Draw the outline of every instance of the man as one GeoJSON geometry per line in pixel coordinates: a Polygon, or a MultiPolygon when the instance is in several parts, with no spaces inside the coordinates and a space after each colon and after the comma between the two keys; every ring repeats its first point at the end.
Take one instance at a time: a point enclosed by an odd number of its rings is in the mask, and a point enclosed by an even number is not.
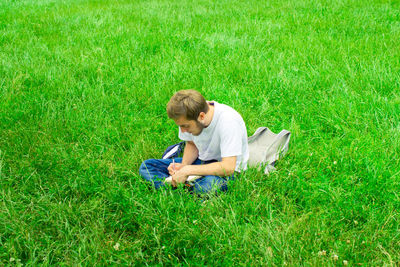
{"type": "Polygon", "coordinates": [[[249,156],[246,126],[240,114],[232,108],[226,105],[215,102],[209,102],[198,92],[194,90],[182,90],[174,94],[167,105],[167,114],[179,127],[179,139],[186,141],[183,158],[167,159],[150,159],[143,162],[140,167],[139,172],[144,179],[154,184],[156,189],[164,185],[165,178],[172,175],[172,185],[175,187],[179,184],[185,183],[189,175],[197,175],[202,177],[196,180],[192,188],[197,193],[208,193],[214,190],[219,189],[223,191],[227,190],[227,181],[234,178],[234,173],[246,170],[249,156]]]}

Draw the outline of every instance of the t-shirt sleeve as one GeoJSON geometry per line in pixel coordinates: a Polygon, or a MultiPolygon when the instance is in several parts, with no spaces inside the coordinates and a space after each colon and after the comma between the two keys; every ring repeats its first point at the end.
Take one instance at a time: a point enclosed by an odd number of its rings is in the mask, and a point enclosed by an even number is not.
{"type": "Polygon", "coordinates": [[[222,158],[226,157],[239,156],[242,154],[243,130],[240,122],[233,120],[222,123],[220,129],[219,128],[221,139],[220,144],[221,156],[222,158]]]}
{"type": "Polygon", "coordinates": [[[181,131],[180,126],[179,128],[179,138],[184,141],[193,141],[193,136],[190,134],[185,132],[185,133],[181,131]]]}

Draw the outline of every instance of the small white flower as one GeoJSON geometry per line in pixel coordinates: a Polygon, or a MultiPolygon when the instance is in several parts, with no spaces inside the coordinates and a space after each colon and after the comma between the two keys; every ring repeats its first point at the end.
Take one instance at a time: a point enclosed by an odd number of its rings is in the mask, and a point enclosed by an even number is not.
{"type": "Polygon", "coordinates": [[[325,256],[326,255],[326,251],[324,250],[320,251],[318,253],[319,256],[325,256]]]}

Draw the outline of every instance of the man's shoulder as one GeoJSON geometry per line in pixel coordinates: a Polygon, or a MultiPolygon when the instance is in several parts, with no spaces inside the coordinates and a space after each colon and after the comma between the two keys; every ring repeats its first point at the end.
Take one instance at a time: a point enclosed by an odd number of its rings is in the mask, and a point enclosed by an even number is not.
{"type": "Polygon", "coordinates": [[[239,135],[243,133],[246,129],[245,123],[243,119],[239,113],[231,107],[227,105],[223,105],[225,106],[223,111],[221,111],[216,127],[218,132],[223,135],[239,135]]]}
{"type": "Polygon", "coordinates": [[[224,104],[218,103],[219,113],[220,118],[220,122],[223,121],[243,121],[243,119],[239,112],[237,111],[232,107],[228,105],[224,104]]]}

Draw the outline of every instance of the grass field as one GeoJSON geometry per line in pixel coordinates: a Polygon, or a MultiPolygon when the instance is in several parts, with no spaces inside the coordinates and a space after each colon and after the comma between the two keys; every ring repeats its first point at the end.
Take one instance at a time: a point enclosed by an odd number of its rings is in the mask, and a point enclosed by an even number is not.
{"type": "Polygon", "coordinates": [[[394,266],[400,263],[400,1],[346,1],[286,0],[282,1],[190,0],[108,1],[0,0],[0,265],[109,265],[113,264],[158,265],[305,265],[394,266]],[[278,163],[276,172],[268,176],[252,169],[230,184],[230,192],[202,203],[182,190],[149,191],[137,173],[142,160],[160,157],[166,146],[178,142],[176,125],[166,117],[165,105],[176,90],[196,88],[209,99],[230,105],[242,114],[250,136],[259,126],[267,126],[275,132],[286,129],[292,132],[289,154],[278,163]]]}

